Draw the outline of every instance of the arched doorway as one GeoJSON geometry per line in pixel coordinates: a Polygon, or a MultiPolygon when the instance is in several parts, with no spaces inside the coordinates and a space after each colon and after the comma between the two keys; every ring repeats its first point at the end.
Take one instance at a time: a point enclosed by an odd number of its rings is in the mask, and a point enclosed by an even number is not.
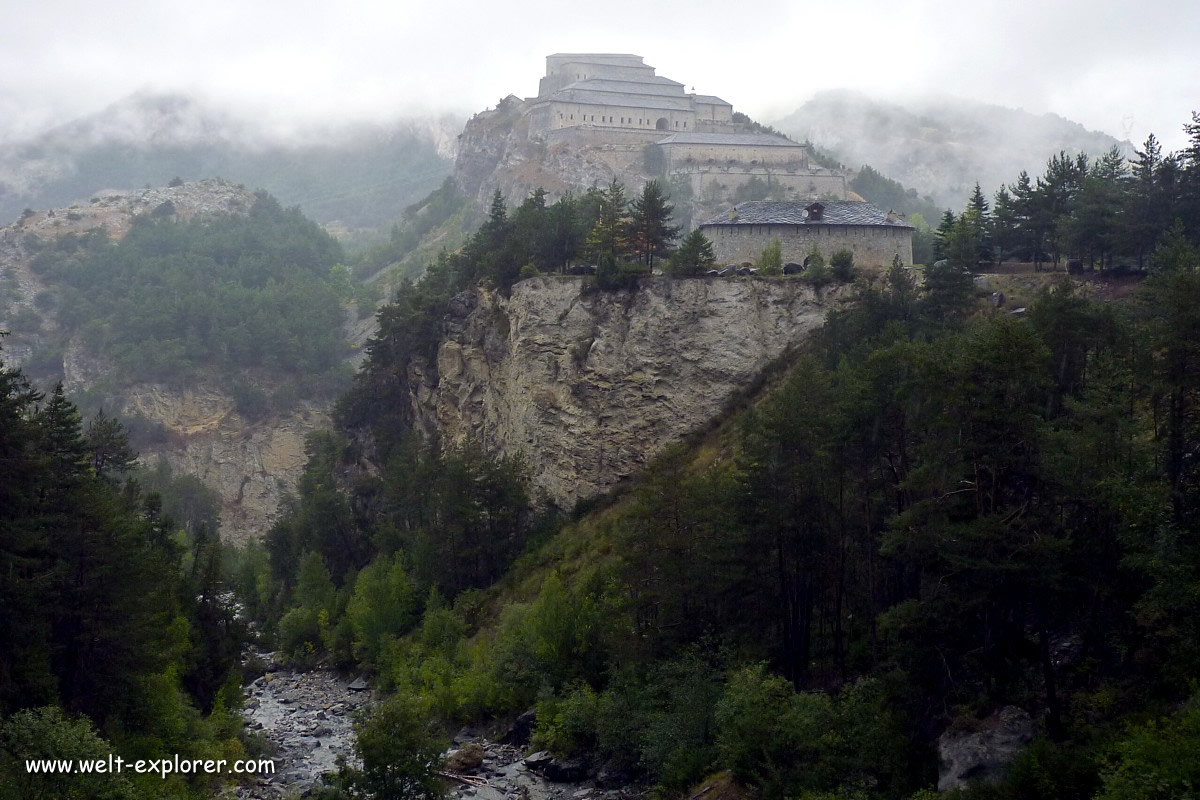
{"type": "Polygon", "coordinates": [[[664,131],[669,129],[669,121],[665,118],[659,118],[656,123],[656,130],[664,131]]]}

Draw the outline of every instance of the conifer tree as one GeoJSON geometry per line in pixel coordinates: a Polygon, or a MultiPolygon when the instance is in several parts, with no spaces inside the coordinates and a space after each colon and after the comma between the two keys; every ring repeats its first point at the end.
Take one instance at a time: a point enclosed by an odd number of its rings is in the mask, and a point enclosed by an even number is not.
{"type": "Polygon", "coordinates": [[[678,237],[679,227],[670,224],[674,208],[659,181],[651,180],[645,185],[641,194],[632,204],[632,214],[630,224],[630,238],[634,253],[639,263],[653,269],[655,256],[666,256],[672,243],[678,237]]]}
{"type": "Polygon", "coordinates": [[[682,276],[699,274],[711,268],[715,262],[715,256],[713,251],[712,244],[700,229],[695,229],[684,238],[676,252],[671,256],[670,267],[672,274],[682,276]]]}
{"type": "Polygon", "coordinates": [[[627,258],[632,253],[629,237],[629,219],[628,203],[623,185],[614,179],[609,186],[600,194],[596,221],[588,237],[587,244],[591,256],[598,262],[609,262],[616,263],[627,258]]]}
{"type": "Polygon", "coordinates": [[[947,240],[953,230],[957,219],[953,212],[947,209],[944,213],[939,225],[935,231],[934,236],[934,257],[936,261],[944,260],[946,257],[947,240]]]}
{"type": "Polygon", "coordinates": [[[972,213],[971,222],[974,228],[974,235],[977,245],[977,252],[976,263],[990,262],[992,258],[992,221],[989,215],[989,205],[981,189],[980,183],[976,182],[974,188],[973,193],[968,205],[969,209],[972,213]]]}

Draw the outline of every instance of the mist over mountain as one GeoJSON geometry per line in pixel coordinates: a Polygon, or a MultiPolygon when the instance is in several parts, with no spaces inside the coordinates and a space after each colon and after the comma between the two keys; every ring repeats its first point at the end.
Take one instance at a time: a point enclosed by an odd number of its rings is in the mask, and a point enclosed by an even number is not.
{"type": "Polygon", "coordinates": [[[948,207],[958,210],[964,204],[977,180],[989,196],[1003,184],[1012,182],[1023,168],[1035,176],[1043,171],[1047,157],[1060,151],[1100,155],[1115,145],[1132,156],[1132,145],[1054,114],[1039,114],[960,99],[941,98],[910,102],[904,105],[876,100],[849,90],[821,92],[790,115],[773,123],[776,128],[801,141],[808,139],[822,149],[833,153],[851,169],[866,164],[948,207]]]}
{"type": "Polygon", "coordinates": [[[286,126],[239,116],[185,95],[138,92],[97,113],[67,123],[34,137],[0,144],[0,220],[15,219],[25,207],[47,208],[84,200],[104,189],[131,189],[162,184],[177,176],[186,180],[220,177],[270,191],[285,205],[299,205],[307,215],[323,223],[337,222],[348,228],[372,228],[392,223],[406,206],[426,195],[450,173],[460,120],[449,115],[381,122],[286,126]]]}

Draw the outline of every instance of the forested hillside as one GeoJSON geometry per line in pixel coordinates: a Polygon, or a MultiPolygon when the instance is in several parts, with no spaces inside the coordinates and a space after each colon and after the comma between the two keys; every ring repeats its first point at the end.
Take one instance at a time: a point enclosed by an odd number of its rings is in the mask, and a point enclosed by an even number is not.
{"type": "MultiPolygon", "coordinates": [[[[959,796],[985,798],[1187,798],[1199,783],[1200,714],[1195,693],[1200,586],[1200,486],[1190,454],[1199,444],[1200,367],[1191,342],[1200,322],[1200,118],[1193,118],[1190,149],[1127,175],[1112,162],[1076,163],[1081,186],[1062,225],[1070,230],[1092,205],[1082,201],[1111,183],[1126,200],[1146,188],[1171,210],[1144,229],[1146,278],[1133,299],[1117,306],[1093,302],[1066,278],[1049,286],[1022,314],[993,308],[976,295],[969,271],[979,258],[970,208],[941,241],[946,259],[916,277],[898,264],[881,280],[860,283],[854,307],[831,314],[823,331],[756,397],[702,438],[668,450],[629,490],[563,519],[530,499],[521,457],[446,447],[414,436],[401,398],[409,355],[437,345],[440,313],[463,282],[486,277],[505,284],[543,238],[524,238],[499,206],[464,251],[444,258],[380,314],[381,329],[357,385],[340,408],[341,430],[314,438],[297,508],[241,561],[238,584],[252,611],[295,657],[367,668],[394,696],[362,731],[364,770],[346,770],[338,780],[346,791],[370,791],[390,768],[424,781],[421,766],[392,759],[382,741],[422,747],[422,717],[453,725],[537,709],[533,745],[636,774],[672,796],[720,768],[767,798],[927,798],[936,784],[955,787],[971,776],[939,774],[937,744],[990,729],[1015,713],[1033,717],[1032,738],[998,783],[968,785],[959,796]]],[[[1097,264],[1138,256],[1138,243],[1112,221],[1110,251],[1095,250],[1097,264]]],[[[589,247],[604,247],[607,227],[603,210],[594,219],[589,247]]],[[[619,290],[637,271],[615,269],[622,280],[590,291],[619,290]]]]}
{"type": "Polygon", "coordinates": [[[0,329],[12,331],[6,342],[7,357],[44,391],[60,380],[88,415],[101,408],[124,419],[138,448],[150,462],[163,458],[178,473],[194,475],[220,494],[225,533],[237,539],[270,526],[283,494],[292,487],[303,466],[303,437],[326,422],[325,411],[352,376],[353,321],[368,322],[381,291],[355,280],[339,243],[296,208],[284,209],[273,197],[222,181],[175,182],[170,186],[131,193],[105,193],[66,209],[30,210],[0,233],[0,329]]]}

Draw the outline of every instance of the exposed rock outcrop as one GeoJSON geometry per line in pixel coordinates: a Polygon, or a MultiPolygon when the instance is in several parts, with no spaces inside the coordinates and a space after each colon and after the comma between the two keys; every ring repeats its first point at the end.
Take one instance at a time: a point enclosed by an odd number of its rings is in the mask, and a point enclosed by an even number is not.
{"type": "Polygon", "coordinates": [[[524,455],[531,469],[533,488],[563,507],[602,492],[640,470],[660,449],[708,423],[773,360],[806,339],[847,291],[836,287],[819,294],[800,280],[647,278],[636,291],[582,293],[583,278],[543,277],[516,283],[509,297],[480,287],[455,298],[435,365],[413,364],[410,368],[411,401],[419,427],[452,443],[474,442],[496,453],[524,455]]]}
{"type": "Polygon", "coordinates": [[[938,740],[938,750],[940,763],[938,789],[943,793],[960,788],[971,782],[994,782],[1002,778],[1008,766],[1020,751],[1032,741],[1034,734],[1034,724],[1028,713],[1017,707],[1007,706],[998,710],[972,730],[946,730],[938,740]]]}

